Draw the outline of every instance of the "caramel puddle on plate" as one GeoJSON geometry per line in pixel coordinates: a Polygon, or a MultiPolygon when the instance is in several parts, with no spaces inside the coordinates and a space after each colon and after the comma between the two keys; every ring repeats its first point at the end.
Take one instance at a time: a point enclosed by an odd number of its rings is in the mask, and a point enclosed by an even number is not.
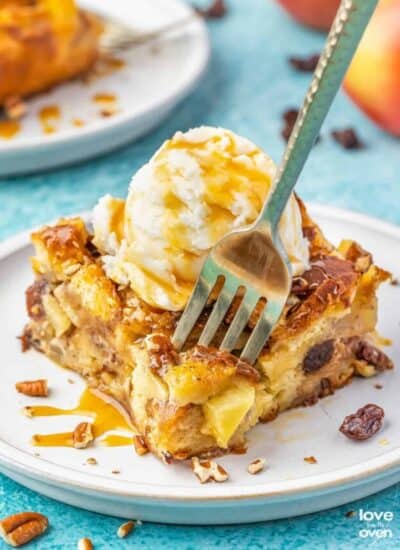
{"type": "MultiPolygon", "coordinates": [[[[97,439],[108,432],[122,430],[129,433],[129,435],[109,434],[100,441],[102,445],[109,446],[119,446],[132,445],[133,436],[135,433],[134,428],[127,417],[113,401],[99,393],[89,389],[85,389],[81,396],[78,405],[71,409],[65,409],[47,406],[31,406],[26,408],[29,412],[29,417],[70,416],[88,416],[93,419],[92,426],[94,438],[97,439]]],[[[48,447],[73,447],[73,432],[62,432],[64,433],[42,434],[37,434],[33,436],[32,441],[35,446],[48,447]]]]}
{"type": "Polygon", "coordinates": [[[0,138],[5,139],[12,139],[15,135],[19,133],[21,129],[21,125],[19,121],[15,120],[11,120],[5,119],[4,120],[0,120],[0,138]]]}
{"type": "Polygon", "coordinates": [[[56,132],[58,128],[58,123],[61,117],[61,112],[60,108],[56,105],[49,105],[44,107],[40,110],[38,115],[39,119],[42,129],[45,134],[51,134],[56,132]]]}

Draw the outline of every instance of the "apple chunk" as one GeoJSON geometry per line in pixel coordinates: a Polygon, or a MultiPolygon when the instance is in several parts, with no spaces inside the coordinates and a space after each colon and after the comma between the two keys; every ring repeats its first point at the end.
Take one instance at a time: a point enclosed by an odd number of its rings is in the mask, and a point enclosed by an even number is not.
{"type": "Polygon", "coordinates": [[[386,0],[380,4],[368,27],[352,62],[344,82],[344,89],[357,106],[362,110],[383,129],[396,136],[400,136],[400,0],[386,0]]]}

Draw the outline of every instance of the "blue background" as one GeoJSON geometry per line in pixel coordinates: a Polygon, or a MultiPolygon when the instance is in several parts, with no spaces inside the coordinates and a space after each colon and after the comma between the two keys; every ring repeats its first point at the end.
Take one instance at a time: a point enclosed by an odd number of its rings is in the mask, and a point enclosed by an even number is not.
{"type": "MultiPolygon", "coordinates": [[[[299,27],[283,14],[273,0],[228,0],[230,11],[225,19],[211,22],[212,60],[207,74],[195,93],[182,104],[159,129],[139,141],[107,156],[73,167],[38,175],[0,180],[0,239],[59,216],[91,208],[98,197],[105,193],[124,196],[132,173],[147,160],[161,143],[175,131],[203,124],[224,126],[250,138],[263,147],[274,159],[279,160],[284,144],[280,135],[282,113],[287,107],[298,107],[309,81],[309,75],[295,72],[286,62],[289,55],[307,55],[320,51],[324,37],[299,27]]],[[[186,527],[143,524],[129,539],[119,540],[114,534],[121,521],[72,508],[40,496],[0,476],[0,516],[27,509],[41,511],[50,518],[51,528],[46,536],[28,547],[41,549],[74,548],[79,537],[90,536],[97,549],[118,548],[186,549],[227,548],[309,549],[399,548],[399,485],[372,497],[334,510],[297,518],[261,524],[224,527],[186,527]],[[347,518],[344,512],[361,508],[376,511],[393,511],[393,539],[361,539],[357,532],[365,526],[357,517],[347,518]]],[[[400,224],[400,143],[374,126],[340,93],[323,129],[321,142],[316,146],[298,185],[299,194],[305,199],[359,211],[400,224]],[[345,151],[330,138],[330,129],[354,126],[368,147],[361,151],[345,151]]]]}

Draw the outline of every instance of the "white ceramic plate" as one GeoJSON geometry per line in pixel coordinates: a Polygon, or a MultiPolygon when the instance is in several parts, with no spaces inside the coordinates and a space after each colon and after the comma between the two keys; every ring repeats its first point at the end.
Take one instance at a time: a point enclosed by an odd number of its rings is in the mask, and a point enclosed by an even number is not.
{"type": "MultiPolygon", "coordinates": [[[[251,522],[312,512],[348,502],[380,490],[400,480],[400,458],[398,390],[400,383],[400,369],[380,375],[381,390],[374,388],[378,378],[358,380],[312,407],[287,412],[271,423],[257,427],[251,432],[248,455],[223,457],[218,461],[225,466],[232,478],[226,483],[200,485],[188,467],[183,464],[166,466],[152,456],[137,457],[130,447],[114,448],[97,447],[85,450],[58,448],[40,449],[40,457],[36,457],[29,441],[32,434],[67,430],[76,426],[76,418],[68,417],[27,419],[20,412],[20,407],[32,403],[32,399],[15,393],[14,384],[17,380],[47,377],[53,390],[48,403],[64,407],[73,406],[83,388],[80,380],[74,386],[67,383],[71,373],[56,366],[36,352],[21,353],[17,335],[21,333],[26,317],[24,309],[24,291],[32,279],[28,260],[31,250],[25,234],[0,245],[0,346],[2,357],[2,380],[0,386],[0,470],[22,484],[49,496],[74,505],[108,514],[161,522],[203,524],[251,522]],[[373,438],[364,442],[351,442],[337,431],[343,417],[369,402],[383,406],[386,412],[385,428],[373,438]],[[256,477],[245,472],[249,461],[260,456],[267,457],[268,469],[256,477]],[[83,465],[87,456],[96,456],[99,466],[83,465]],[[319,460],[316,465],[307,464],[303,459],[311,454],[319,460]],[[116,467],[122,471],[118,476],[111,473],[116,467]]],[[[312,207],[311,212],[321,224],[329,238],[336,243],[343,237],[353,237],[374,253],[376,262],[398,274],[400,250],[400,229],[367,217],[324,207],[312,207]]],[[[380,331],[395,342],[389,353],[398,365],[400,354],[399,330],[400,316],[400,287],[387,285],[380,292],[380,331]]]]}
{"type": "MultiPolygon", "coordinates": [[[[89,84],[77,81],[60,85],[53,90],[28,100],[28,115],[23,119],[21,132],[9,140],[0,139],[0,176],[6,176],[50,168],[85,159],[114,149],[142,135],[160,123],[170,112],[195,86],[203,74],[209,58],[209,41],[206,26],[199,17],[180,29],[170,33],[156,43],[144,45],[120,56],[126,63],[125,67],[106,77],[98,78],[89,84]],[[56,105],[62,110],[57,132],[48,135],[43,133],[38,115],[43,106],[56,105]],[[102,107],[93,102],[93,95],[106,92],[115,94],[118,99],[116,106],[120,112],[111,117],[103,118],[98,114],[102,107]],[[84,126],[77,127],[71,122],[75,119],[84,120],[84,126]]],[[[81,6],[111,16],[133,26],[136,30],[145,32],[157,29],[188,16],[191,8],[181,0],[114,0],[110,3],[99,0],[82,0],[81,6]]]]}

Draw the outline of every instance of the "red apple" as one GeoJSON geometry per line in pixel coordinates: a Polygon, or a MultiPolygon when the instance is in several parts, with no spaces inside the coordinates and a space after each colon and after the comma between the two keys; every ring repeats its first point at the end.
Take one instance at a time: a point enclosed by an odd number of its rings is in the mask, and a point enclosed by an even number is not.
{"type": "Polygon", "coordinates": [[[294,19],[306,25],[316,29],[325,31],[329,30],[334,18],[340,4],[340,0],[278,0],[278,1],[294,19]]]}
{"type": "Polygon", "coordinates": [[[371,118],[381,127],[396,136],[400,136],[400,0],[382,0],[368,27],[352,62],[345,79],[344,88],[353,101],[371,118]]]}

